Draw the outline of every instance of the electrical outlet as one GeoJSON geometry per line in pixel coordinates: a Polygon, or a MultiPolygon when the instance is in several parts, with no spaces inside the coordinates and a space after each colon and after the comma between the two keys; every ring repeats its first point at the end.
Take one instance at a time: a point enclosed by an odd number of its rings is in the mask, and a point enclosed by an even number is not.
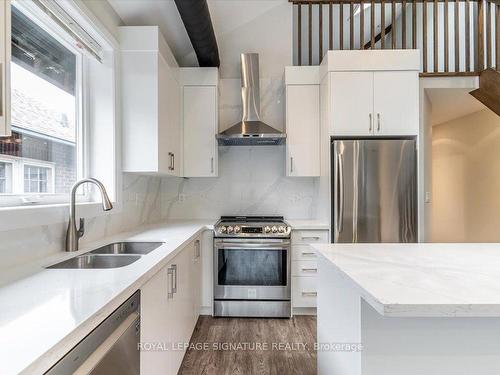
{"type": "Polygon", "coordinates": [[[426,193],[425,191],[425,203],[430,203],[431,201],[431,192],[427,191],[426,193]]]}

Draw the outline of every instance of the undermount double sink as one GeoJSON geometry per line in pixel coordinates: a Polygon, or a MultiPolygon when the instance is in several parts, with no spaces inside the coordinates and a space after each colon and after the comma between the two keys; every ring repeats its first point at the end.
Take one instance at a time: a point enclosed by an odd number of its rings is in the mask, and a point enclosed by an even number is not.
{"type": "Polygon", "coordinates": [[[117,242],[106,245],[84,254],[47,267],[53,269],[102,269],[123,267],[137,261],[141,256],[149,253],[162,245],[162,242],[117,242]]]}

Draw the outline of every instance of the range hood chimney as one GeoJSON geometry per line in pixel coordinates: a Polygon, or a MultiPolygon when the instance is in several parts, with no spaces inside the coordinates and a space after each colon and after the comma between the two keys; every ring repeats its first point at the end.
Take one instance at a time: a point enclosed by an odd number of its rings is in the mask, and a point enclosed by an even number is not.
{"type": "Polygon", "coordinates": [[[259,57],[257,53],[243,53],[241,56],[241,90],[243,110],[243,116],[241,121],[216,136],[220,145],[278,145],[284,143],[286,135],[266,124],[260,120],[260,97],[259,74],[259,57]]]}

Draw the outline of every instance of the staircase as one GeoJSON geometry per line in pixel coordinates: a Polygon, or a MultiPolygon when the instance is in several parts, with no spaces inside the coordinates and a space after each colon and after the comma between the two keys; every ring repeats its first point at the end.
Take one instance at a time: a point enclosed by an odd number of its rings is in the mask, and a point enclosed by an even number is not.
{"type": "Polygon", "coordinates": [[[500,0],[289,0],[293,8],[293,57],[295,65],[319,65],[327,50],[384,49],[419,49],[421,53],[421,77],[464,76],[476,76],[486,69],[500,70],[500,0]]]}
{"type": "Polygon", "coordinates": [[[486,69],[480,73],[479,82],[480,80],[479,88],[469,93],[491,110],[500,116],[500,72],[493,69],[486,69]]]}

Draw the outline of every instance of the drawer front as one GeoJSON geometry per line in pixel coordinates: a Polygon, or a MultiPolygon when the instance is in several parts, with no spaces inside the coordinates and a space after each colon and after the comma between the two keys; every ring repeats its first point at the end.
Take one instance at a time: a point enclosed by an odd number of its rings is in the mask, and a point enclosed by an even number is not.
{"type": "Polygon", "coordinates": [[[324,243],[328,243],[328,230],[301,230],[299,231],[292,231],[291,238],[292,244],[303,244],[324,243]]]}
{"type": "Polygon", "coordinates": [[[317,303],[317,277],[292,277],[292,307],[316,307],[317,303]]]}
{"type": "Polygon", "coordinates": [[[317,276],[318,269],[317,266],[317,261],[313,260],[301,260],[299,261],[292,261],[292,276],[315,277],[317,276]]]}
{"type": "Polygon", "coordinates": [[[295,261],[304,260],[315,260],[317,257],[316,251],[310,246],[308,245],[292,245],[291,249],[292,251],[292,261],[297,260],[295,261]]]}

